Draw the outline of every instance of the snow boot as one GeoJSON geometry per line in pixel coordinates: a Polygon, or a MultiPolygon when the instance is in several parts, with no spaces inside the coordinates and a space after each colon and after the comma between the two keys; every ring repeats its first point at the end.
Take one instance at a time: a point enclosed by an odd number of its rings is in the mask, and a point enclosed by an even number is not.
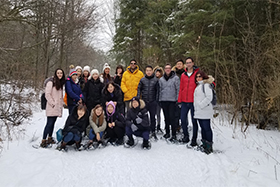
{"type": "Polygon", "coordinates": [[[121,139],[117,139],[117,141],[115,143],[116,146],[123,145],[124,143],[124,142],[123,138],[119,138],[121,139]]]}
{"type": "Polygon", "coordinates": [[[198,145],[197,144],[196,141],[192,140],[190,146],[194,147],[198,145]]]}
{"type": "Polygon", "coordinates": [[[172,143],[177,143],[178,141],[176,137],[177,136],[173,136],[168,140],[172,143]]]}
{"type": "Polygon", "coordinates": [[[211,153],[213,153],[213,146],[212,148],[213,142],[209,142],[209,141],[204,140],[202,141],[203,143],[202,148],[203,146],[203,152],[207,154],[208,155],[211,153]]]}
{"type": "Polygon", "coordinates": [[[157,133],[159,133],[163,134],[163,132],[161,128],[160,129],[160,125],[157,125],[157,129],[156,127],[157,131],[157,133]]]}
{"type": "Polygon", "coordinates": [[[75,147],[77,151],[81,151],[82,149],[82,147],[80,141],[76,141],[78,142],[75,142],[75,146],[77,147],[75,147]]]}
{"type": "Polygon", "coordinates": [[[56,148],[60,151],[67,151],[66,144],[68,143],[62,142],[60,146],[56,148]]]}
{"type": "Polygon", "coordinates": [[[158,139],[155,132],[152,132],[151,137],[152,138],[153,138],[156,142],[158,139]]]}
{"type": "Polygon", "coordinates": [[[129,137],[129,138],[125,144],[123,145],[128,148],[133,147],[134,147],[134,143],[135,145],[133,137],[129,137]]]}
{"type": "Polygon", "coordinates": [[[170,134],[167,133],[163,135],[163,138],[167,139],[170,138],[170,134]]]}
{"type": "Polygon", "coordinates": [[[45,148],[48,146],[47,141],[46,139],[42,139],[42,141],[40,145],[40,147],[45,148]]]}
{"type": "Polygon", "coordinates": [[[143,140],[142,147],[144,149],[145,149],[149,150],[151,147],[151,142],[150,144],[149,140],[143,140]]]}
{"type": "Polygon", "coordinates": [[[190,140],[189,141],[189,137],[185,136],[183,137],[180,139],[179,138],[179,142],[183,144],[187,144],[190,140]]]}
{"type": "Polygon", "coordinates": [[[52,137],[48,137],[47,142],[47,144],[55,144],[56,143],[54,139],[52,137]]]}

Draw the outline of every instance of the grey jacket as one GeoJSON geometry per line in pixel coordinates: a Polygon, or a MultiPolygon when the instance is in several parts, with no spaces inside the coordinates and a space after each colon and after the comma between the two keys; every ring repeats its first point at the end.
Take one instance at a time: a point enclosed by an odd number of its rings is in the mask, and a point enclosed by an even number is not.
{"type": "Polygon", "coordinates": [[[180,86],[180,82],[179,78],[175,73],[174,71],[171,71],[171,76],[168,78],[165,73],[159,80],[159,101],[168,101],[177,102],[178,98],[179,90],[180,86]]]}

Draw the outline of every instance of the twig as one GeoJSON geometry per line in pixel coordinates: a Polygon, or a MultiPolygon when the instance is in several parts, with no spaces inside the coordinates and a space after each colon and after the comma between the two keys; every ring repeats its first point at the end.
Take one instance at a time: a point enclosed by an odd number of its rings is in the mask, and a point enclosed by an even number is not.
{"type": "Polygon", "coordinates": [[[251,172],[256,174],[258,173],[252,170],[249,170],[248,174],[248,178],[251,172]]]}
{"type": "Polygon", "coordinates": [[[275,158],[268,153],[262,149],[258,147],[257,146],[257,150],[261,150],[262,151],[268,156],[274,160],[275,160],[277,164],[280,164],[280,162],[275,158]]]}
{"type": "Polygon", "coordinates": [[[277,170],[276,165],[274,165],[275,173],[275,179],[278,180],[277,177],[277,170]]]}

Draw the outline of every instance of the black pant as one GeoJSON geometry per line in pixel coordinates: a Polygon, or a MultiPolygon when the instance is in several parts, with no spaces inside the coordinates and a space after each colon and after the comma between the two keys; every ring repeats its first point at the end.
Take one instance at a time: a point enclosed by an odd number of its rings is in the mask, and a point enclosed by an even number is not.
{"type": "Polygon", "coordinates": [[[115,139],[122,139],[124,136],[125,132],[125,128],[123,128],[118,126],[114,126],[116,127],[111,128],[108,126],[106,130],[107,134],[106,133],[106,138],[115,139]]]}
{"type": "Polygon", "coordinates": [[[44,129],[43,135],[43,139],[45,139],[48,137],[46,136],[52,137],[53,132],[55,123],[57,119],[57,117],[55,116],[53,117],[47,117],[47,123],[44,129]]]}
{"type": "Polygon", "coordinates": [[[177,105],[175,105],[175,118],[176,130],[180,127],[180,123],[179,123],[181,111],[181,108],[177,105]]]}
{"type": "Polygon", "coordinates": [[[170,134],[170,128],[169,126],[171,125],[172,132],[172,136],[176,136],[176,127],[175,116],[175,112],[176,102],[166,101],[161,101],[161,104],[163,111],[165,119],[165,130],[167,134],[170,134]]]}
{"type": "Polygon", "coordinates": [[[149,112],[150,117],[151,131],[154,132],[155,132],[156,122],[155,116],[157,111],[157,102],[155,101],[151,101],[153,102],[146,103],[146,108],[149,112]]]}

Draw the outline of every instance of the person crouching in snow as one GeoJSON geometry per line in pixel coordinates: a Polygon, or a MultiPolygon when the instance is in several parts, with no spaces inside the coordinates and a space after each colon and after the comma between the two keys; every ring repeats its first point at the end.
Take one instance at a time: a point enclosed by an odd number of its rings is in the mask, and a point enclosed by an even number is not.
{"type": "Polygon", "coordinates": [[[109,140],[107,141],[114,145],[123,145],[124,142],[123,139],[125,132],[125,120],[123,114],[122,114],[115,110],[116,107],[113,101],[109,101],[106,106],[106,118],[107,124],[106,135],[106,139],[108,138],[109,140]]]}
{"type": "Polygon", "coordinates": [[[132,147],[135,145],[133,137],[133,133],[136,136],[143,137],[143,141],[142,148],[145,149],[150,149],[151,145],[149,141],[149,136],[150,130],[148,114],[146,109],[145,108],[145,104],[143,100],[141,100],[137,97],[133,97],[129,105],[130,108],[127,113],[126,124],[126,135],[128,136],[128,140],[125,144],[125,147],[132,147]]]}
{"type": "Polygon", "coordinates": [[[93,145],[98,146],[101,142],[101,144],[105,144],[102,141],[102,137],[106,128],[106,122],[104,114],[103,107],[99,104],[98,104],[91,110],[91,114],[89,118],[89,125],[87,128],[87,135],[89,138],[90,139],[88,143],[87,144],[86,148],[90,148],[92,147],[94,142],[98,142],[97,143],[93,145]]]}
{"type": "Polygon", "coordinates": [[[75,143],[76,143],[76,148],[77,150],[81,150],[81,147],[82,133],[85,132],[86,128],[88,125],[89,124],[88,117],[87,107],[81,103],[73,108],[72,112],[68,117],[66,121],[66,123],[62,131],[63,137],[62,143],[58,149],[61,150],[66,150],[66,145],[71,145],[75,143]]]}

